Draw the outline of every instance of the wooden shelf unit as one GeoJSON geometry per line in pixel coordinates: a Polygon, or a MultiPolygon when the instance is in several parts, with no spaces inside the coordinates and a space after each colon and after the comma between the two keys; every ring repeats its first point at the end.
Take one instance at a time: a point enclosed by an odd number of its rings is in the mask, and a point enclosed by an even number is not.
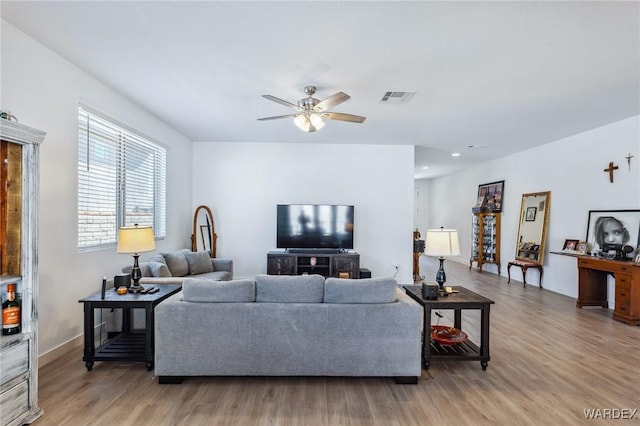
{"type": "Polygon", "coordinates": [[[501,214],[497,212],[482,212],[478,213],[473,213],[472,228],[472,244],[469,270],[475,261],[480,272],[482,272],[483,264],[496,264],[500,276],[500,226],[501,214]]]}

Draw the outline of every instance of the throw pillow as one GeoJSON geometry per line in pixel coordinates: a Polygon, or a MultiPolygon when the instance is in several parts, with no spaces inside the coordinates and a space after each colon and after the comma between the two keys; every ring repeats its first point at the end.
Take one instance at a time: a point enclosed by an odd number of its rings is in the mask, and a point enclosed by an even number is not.
{"type": "Polygon", "coordinates": [[[165,253],[160,253],[162,254],[171,273],[172,277],[181,277],[185,276],[189,274],[189,265],[184,250],[180,250],[175,252],[165,253]]]}
{"type": "Polygon", "coordinates": [[[204,273],[213,272],[214,270],[213,266],[209,252],[205,251],[201,251],[197,252],[192,252],[186,253],[186,257],[189,267],[189,271],[191,275],[195,275],[204,273]]]}
{"type": "Polygon", "coordinates": [[[155,254],[154,254],[147,259],[145,260],[148,262],[157,262],[162,263],[166,265],[166,261],[163,255],[158,253],[157,253],[155,254]]]}
{"type": "Polygon", "coordinates": [[[165,263],[157,262],[149,262],[149,269],[151,273],[151,276],[156,277],[170,277],[172,276],[170,271],[168,267],[165,263]]]}
{"type": "MultiPolygon", "coordinates": [[[[152,276],[149,267],[149,262],[139,262],[139,267],[141,272],[141,276],[145,277],[149,277],[152,276]]],[[[122,272],[125,273],[131,274],[132,273],[133,265],[128,265],[122,268],[122,272]]]]}

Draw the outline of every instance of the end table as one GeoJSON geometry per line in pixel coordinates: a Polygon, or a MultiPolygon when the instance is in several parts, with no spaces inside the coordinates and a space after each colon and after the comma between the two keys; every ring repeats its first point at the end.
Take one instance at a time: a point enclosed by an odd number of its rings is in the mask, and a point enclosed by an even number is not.
{"type": "Polygon", "coordinates": [[[83,360],[88,371],[92,370],[95,361],[122,361],[145,362],[147,371],[152,371],[154,359],[154,307],[165,299],[181,290],[181,285],[169,284],[157,285],[159,291],[152,294],[130,293],[123,295],[118,295],[114,289],[107,290],[103,300],[100,291],[79,301],[84,304],[84,353],[83,360]],[[123,308],[122,332],[95,348],[94,315],[94,310],[103,308],[123,308]],[[130,330],[131,309],[145,309],[145,330],[130,330]]]}
{"type": "Polygon", "coordinates": [[[482,370],[486,370],[490,359],[489,344],[489,329],[490,305],[495,302],[463,287],[457,286],[451,287],[458,292],[444,296],[440,296],[435,300],[423,299],[422,294],[422,285],[405,285],[403,287],[409,296],[423,306],[424,312],[423,337],[423,347],[422,356],[425,369],[429,368],[430,362],[435,359],[446,360],[480,360],[482,370]],[[466,309],[476,309],[481,311],[480,342],[479,346],[469,340],[451,345],[444,345],[431,340],[430,334],[431,328],[431,313],[433,309],[454,309],[454,327],[461,330],[461,310],[466,309]]]}

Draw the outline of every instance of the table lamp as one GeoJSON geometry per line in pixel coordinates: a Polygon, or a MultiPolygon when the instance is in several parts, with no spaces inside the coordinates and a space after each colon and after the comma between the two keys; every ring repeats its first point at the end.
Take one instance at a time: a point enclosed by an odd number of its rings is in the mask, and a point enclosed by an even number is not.
{"type": "Polygon", "coordinates": [[[425,242],[425,255],[430,256],[439,256],[440,265],[436,275],[436,281],[439,286],[439,292],[446,294],[444,288],[444,284],[446,281],[446,276],[444,268],[444,256],[455,256],[460,254],[458,235],[457,230],[451,229],[445,229],[442,227],[439,229],[432,229],[427,231],[425,242]]]}
{"type": "Polygon", "coordinates": [[[133,283],[129,291],[135,293],[141,292],[144,288],[138,283],[142,275],[139,266],[138,259],[140,253],[154,250],[156,248],[152,226],[140,226],[136,224],[132,227],[123,227],[119,228],[117,253],[132,253],[134,258],[134,263],[132,271],[132,279],[133,283]]]}

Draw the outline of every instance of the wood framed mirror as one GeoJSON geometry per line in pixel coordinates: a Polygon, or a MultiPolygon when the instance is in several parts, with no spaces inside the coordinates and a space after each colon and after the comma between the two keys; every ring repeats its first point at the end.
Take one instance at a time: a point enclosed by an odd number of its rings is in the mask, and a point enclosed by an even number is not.
{"type": "Polygon", "coordinates": [[[194,214],[193,227],[193,232],[191,236],[192,251],[209,251],[211,257],[216,258],[216,246],[217,236],[215,232],[215,228],[211,210],[205,204],[197,207],[194,214]]]}
{"type": "Polygon", "coordinates": [[[516,248],[516,259],[540,265],[543,265],[546,245],[546,240],[550,203],[551,191],[545,192],[529,193],[521,195],[522,197],[516,248]]]}

